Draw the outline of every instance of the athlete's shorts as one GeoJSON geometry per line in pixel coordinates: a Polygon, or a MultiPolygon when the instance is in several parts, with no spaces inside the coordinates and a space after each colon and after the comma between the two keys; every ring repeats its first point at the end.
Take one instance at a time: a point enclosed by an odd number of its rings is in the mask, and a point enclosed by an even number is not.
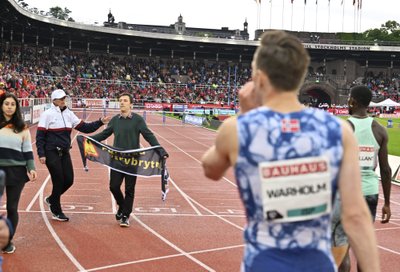
{"type": "Polygon", "coordinates": [[[371,213],[373,222],[375,222],[376,212],[377,212],[378,198],[378,194],[374,194],[376,195],[372,195],[364,196],[366,200],[368,206],[371,213]]]}
{"type": "MultiPolygon", "coordinates": [[[[344,246],[348,244],[348,239],[341,222],[341,201],[339,195],[337,195],[336,202],[335,200],[332,216],[331,226],[332,230],[332,246],[337,247],[344,246]]],[[[375,220],[378,201],[378,194],[374,195],[364,196],[371,214],[373,223],[375,220]]]]}

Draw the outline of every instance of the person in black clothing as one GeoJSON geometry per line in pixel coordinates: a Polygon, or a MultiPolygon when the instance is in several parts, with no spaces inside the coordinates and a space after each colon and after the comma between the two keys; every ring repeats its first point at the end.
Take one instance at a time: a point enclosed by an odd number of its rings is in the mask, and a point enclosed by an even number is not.
{"type": "Polygon", "coordinates": [[[63,90],[59,89],[52,92],[51,97],[53,103],[50,108],[43,113],[40,117],[36,137],[36,143],[39,159],[42,164],[46,164],[51,176],[53,186],[51,195],[45,198],[45,202],[49,206],[52,213],[52,219],[60,221],[69,221],[69,218],[63,213],[60,202],[61,195],[65,193],[73,184],[74,175],[71,158],[69,151],[71,147],[71,133],[73,128],[84,133],[90,133],[95,131],[108,121],[110,117],[103,117],[96,121],[89,123],[84,122],[75,115],[66,105],[66,94],[63,90]]]}
{"type": "MultiPolygon", "coordinates": [[[[90,137],[93,139],[100,142],[106,139],[112,134],[114,134],[114,141],[113,146],[120,149],[136,149],[140,148],[140,134],[152,146],[157,146],[159,143],[154,135],[147,126],[143,118],[139,115],[132,112],[133,99],[131,95],[126,93],[119,96],[120,109],[120,113],[112,118],[108,124],[107,128],[102,132],[90,137]]],[[[136,180],[136,176],[125,174],[117,171],[111,170],[110,177],[110,190],[114,197],[119,208],[115,216],[121,227],[129,227],[129,217],[132,211],[134,199],[136,180]],[[125,198],[121,190],[121,186],[124,179],[125,179],[125,198]]],[[[161,147],[157,149],[160,156],[166,158],[170,155],[161,147]]]]}

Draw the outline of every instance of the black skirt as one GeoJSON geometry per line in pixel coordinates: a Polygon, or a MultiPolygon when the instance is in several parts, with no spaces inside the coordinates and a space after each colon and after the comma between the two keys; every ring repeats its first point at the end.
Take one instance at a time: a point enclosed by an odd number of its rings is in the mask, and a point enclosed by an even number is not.
{"type": "Polygon", "coordinates": [[[6,186],[14,186],[19,184],[28,182],[29,178],[27,172],[27,168],[24,166],[0,166],[0,169],[4,171],[6,175],[6,186]]]}

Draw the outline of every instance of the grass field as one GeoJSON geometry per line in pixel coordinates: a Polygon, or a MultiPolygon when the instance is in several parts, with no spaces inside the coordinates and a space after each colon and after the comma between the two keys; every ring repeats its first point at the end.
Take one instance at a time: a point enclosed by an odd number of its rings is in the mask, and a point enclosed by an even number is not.
{"type": "MultiPolygon", "coordinates": [[[[392,119],[393,121],[393,128],[387,128],[387,130],[389,137],[388,150],[390,155],[400,156],[400,119],[392,119]]],[[[373,118],[377,121],[383,126],[386,128],[387,126],[388,118],[373,118]]],[[[343,119],[347,119],[348,117],[349,116],[342,117],[344,116],[340,117],[343,119]]]]}

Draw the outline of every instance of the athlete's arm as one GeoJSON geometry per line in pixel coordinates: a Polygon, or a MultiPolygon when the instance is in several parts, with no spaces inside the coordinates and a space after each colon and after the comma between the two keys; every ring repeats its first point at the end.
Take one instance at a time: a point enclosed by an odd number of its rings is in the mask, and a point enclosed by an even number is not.
{"type": "Polygon", "coordinates": [[[344,152],[339,177],[339,187],[342,204],[342,221],[345,231],[349,238],[350,244],[355,254],[362,271],[379,272],[380,270],[376,239],[370,213],[365,200],[362,194],[361,187],[361,177],[358,160],[358,145],[350,125],[342,121],[343,145],[344,152]]]}
{"type": "Polygon", "coordinates": [[[205,176],[211,179],[215,180],[219,180],[224,174],[229,167],[235,165],[238,151],[238,142],[236,129],[237,123],[236,117],[231,117],[223,122],[218,131],[215,143],[202,157],[202,164],[205,176]]]}
{"type": "Polygon", "coordinates": [[[391,217],[390,201],[391,185],[391,175],[392,175],[390,166],[388,160],[388,135],[386,129],[374,120],[372,129],[377,132],[374,138],[379,138],[377,140],[380,146],[378,155],[381,181],[384,197],[384,205],[382,208],[382,216],[381,223],[388,223],[391,217]]]}

